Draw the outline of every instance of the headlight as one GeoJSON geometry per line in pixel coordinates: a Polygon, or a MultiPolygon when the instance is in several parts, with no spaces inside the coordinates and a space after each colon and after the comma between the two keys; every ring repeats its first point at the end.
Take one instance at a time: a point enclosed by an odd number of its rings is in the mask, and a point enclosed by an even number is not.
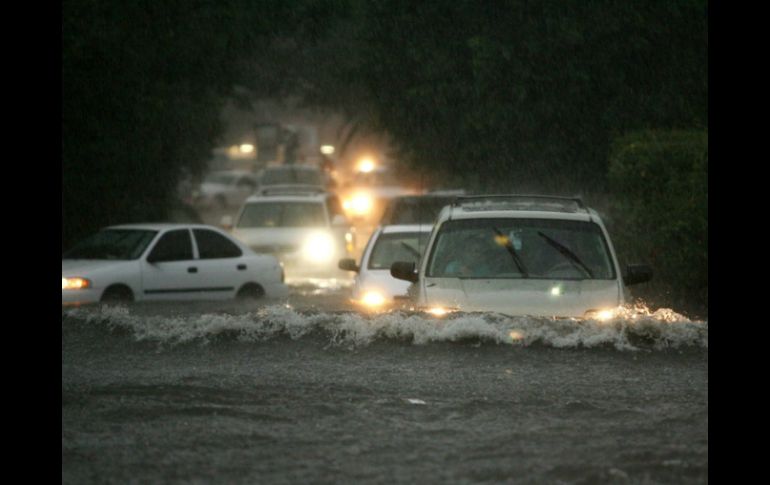
{"type": "Polygon", "coordinates": [[[601,322],[606,322],[614,317],[616,312],[615,309],[600,309],[598,310],[589,310],[584,314],[584,318],[587,319],[597,320],[601,322]]]}
{"type": "Polygon", "coordinates": [[[453,312],[458,311],[458,308],[450,307],[436,306],[428,307],[423,310],[428,313],[437,317],[442,317],[448,314],[453,312]]]}
{"type": "Polygon", "coordinates": [[[62,277],[62,289],[72,290],[89,288],[91,286],[91,282],[87,279],[78,277],[66,278],[62,277]]]}
{"type": "Polygon", "coordinates": [[[386,300],[384,296],[380,292],[374,291],[367,291],[363,296],[360,301],[363,305],[370,307],[378,307],[384,304],[386,300]]]}
{"type": "Polygon", "coordinates": [[[314,234],[307,238],[302,247],[302,253],[304,258],[312,262],[328,262],[332,260],[335,254],[334,242],[331,236],[327,234],[314,234]]]}
{"type": "Polygon", "coordinates": [[[343,206],[349,212],[354,215],[362,216],[367,214],[373,209],[373,201],[371,195],[364,193],[357,193],[350,198],[344,201],[343,206]]]}

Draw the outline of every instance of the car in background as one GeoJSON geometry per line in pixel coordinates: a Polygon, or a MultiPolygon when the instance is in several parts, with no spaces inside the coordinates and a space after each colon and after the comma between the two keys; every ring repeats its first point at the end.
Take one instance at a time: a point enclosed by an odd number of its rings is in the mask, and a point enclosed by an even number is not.
{"type": "Polygon", "coordinates": [[[381,225],[406,224],[425,224],[432,225],[443,207],[450,204],[459,196],[465,193],[461,191],[447,193],[430,193],[419,195],[407,195],[394,197],[388,202],[380,222],[381,225]]]}
{"type": "Polygon", "coordinates": [[[289,294],[279,261],[273,256],[256,254],[246,246],[216,227],[200,224],[128,224],[108,227],[84,239],[62,255],[62,305],[102,302],[127,302],[151,300],[200,300],[282,298],[289,294]]]}
{"type": "Polygon", "coordinates": [[[418,263],[426,246],[432,227],[429,223],[424,225],[391,225],[378,227],[372,234],[362,255],[360,267],[352,258],[341,259],[338,263],[339,268],[356,273],[352,293],[352,300],[366,308],[373,309],[387,308],[397,303],[397,299],[405,296],[410,283],[394,278],[390,273],[391,265],[397,261],[408,261],[418,263]]]}
{"type": "Polygon", "coordinates": [[[355,172],[351,180],[344,184],[341,193],[343,200],[343,207],[348,215],[358,222],[373,225],[377,225],[389,201],[396,197],[406,195],[416,195],[418,191],[406,186],[396,177],[395,173],[386,167],[378,166],[366,171],[355,172]]]}
{"type": "Polygon", "coordinates": [[[285,188],[292,188],[296,190],[326,190],[330,182],[328,175],[319,168],[312,165],[290,164],[288,165],[281,165],[269,166],[261,170],[258,175],[258,186],[255,194],[266,194],[268,191],[276,189],[281,190],[285,188]]]}
{"type": "Polygon", "coordinates": [[[451,310],[497,312],[510,315],[577,318],[605,318],[629,299],[627,286],[647,281],[653,276],[648,265],[629,265],[622,274],[608,233],[598,213],[584,205],[579,198],[510,195],[462,197],[442,210],[433,229],[425,256],[418,265],[409,260],[393,263],[391,273],[394,277],[413,283],[409,290],[410,301],[418,308],[441,314],[451,310]]]}
{"type": "Polygon", "coordinates": [[[248,196],[252,195],[257,186],[257,177],[252,173],[247,171],[233,170],[221,170],[208,173],[199,186],[193,193],[193,204],[200,210],[225,209],[239,207],[248,196]]]}
{"type": "Polygon", "coordinates": [[[336,267],[338,259],[348,257],[352,252],[355,244],[354,233],[335,194],[299,191],[289,192],[285,189],[279,193],[271,195],[256,195],[247,199],[237,214],[231,230],[232,235],[258,253],[273,255],[281,261],[285,269],[287,281],[318,278],[336,278],[349,279],[349,275],[336,267]]]}

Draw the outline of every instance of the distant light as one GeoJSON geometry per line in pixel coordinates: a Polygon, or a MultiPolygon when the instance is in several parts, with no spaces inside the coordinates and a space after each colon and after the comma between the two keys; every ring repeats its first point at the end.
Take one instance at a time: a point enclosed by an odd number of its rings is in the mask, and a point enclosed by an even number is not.
{"type": "Polygon", "coordinates": [[[241,144],[239,148],[240,152],[243,153],[253,153],[254,151],[254,145],[250,144],[241,144]]]}
{"type": "Polygon", "coordinates": [[[368,173],[373,171],[375,167],[375,161],[370,158],[364,158],[359,161],[358,170],[359,172],[368,173]]]}
{"type": "Polygon", "coordinates": [[[335,150],[335,147],[331,145],[322,145],[320,149],[322,154],[329,155],[334,154],[335,150]]]}

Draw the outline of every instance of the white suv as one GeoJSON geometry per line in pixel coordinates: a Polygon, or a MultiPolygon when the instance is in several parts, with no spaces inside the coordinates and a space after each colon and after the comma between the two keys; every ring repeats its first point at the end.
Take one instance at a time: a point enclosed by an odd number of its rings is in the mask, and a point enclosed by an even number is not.
{"type": "Polygon", "coordinates": [[[651,269],[645,265],[629,265],[622,275],[609,235],[597,212],[585,206],[579,198],[541,196],[501,195],[495,196],[458,197],[454,203],[441,211],[432,232],[425,254],[418,267],[411,262],[396,262],[391,267],[392,276],[415,283],[409,289],[410,299],[417,307],[440,314],[455,309],[465,311],[490,311],[513,315],[584,318],[601,317],[626,302],[629,297],[626,286],[651,279],[651,269]]]}
{"type": "Polygon", "coordinates": [[[257,195],[247,199],[236,216],[232,229],[233,236],[243,242],[256,252],[275,255],[282,263],[285,270],[287,282],[317,278],[335,278],[350,279],[349,274],[337,268],[337,260],[349,257],[354,247],[354,234],[336,195],[324,192],[310,192],[282,190],[274,195],[257,195]]]}

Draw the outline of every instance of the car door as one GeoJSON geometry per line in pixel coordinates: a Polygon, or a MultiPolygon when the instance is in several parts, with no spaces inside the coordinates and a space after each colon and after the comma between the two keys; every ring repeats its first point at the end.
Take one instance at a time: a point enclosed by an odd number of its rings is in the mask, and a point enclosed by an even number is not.
{"type": "Polygon", "coordinates": [[[200,273],[194,256],[191,236],[189,228],[170,230],[164,233],[142,261],[142,298],[148,300],[191,299],[200,298],[202,289],[205,281],[200,273]]]}
{"type": "Polygon", "coordinates": [[[232,298],[241,286],[249,280],[249,275],[255,272],[254,262],[248,262],[243,258],[241,249],[232,241],[224,235],[216,231],[202,228],[194,228],[193,233],[198,250],[198,260],[196,261],[200,276],[206,281],[206,292],[209,298],[222,299],[232,298]]]}

